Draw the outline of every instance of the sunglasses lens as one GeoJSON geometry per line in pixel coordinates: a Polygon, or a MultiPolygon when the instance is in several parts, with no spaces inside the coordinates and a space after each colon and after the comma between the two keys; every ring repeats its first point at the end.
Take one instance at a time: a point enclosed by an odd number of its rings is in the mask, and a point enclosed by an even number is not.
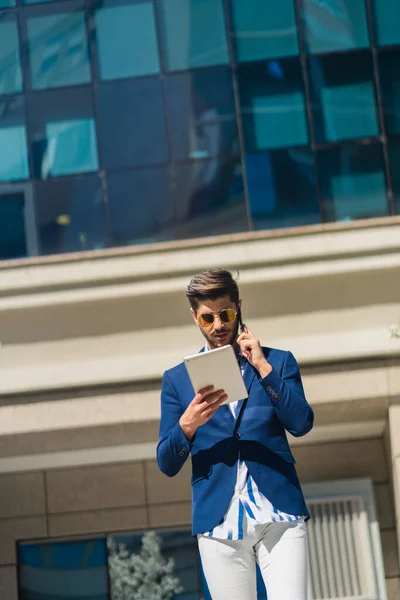
{"type": "Polygon", "coordinates": [[[222,311],[221,311],[220,315],[219,315],[222,322],[231,324],[235,320],[236,314],[234,310],[230,309],[226,309],[222,311]]]}
{"type": "Polygon", "coordinates": [[[205,313],[207,314],[200,315],[198,318],[198,319],[200,323],[203,327],[207,327],[211,325],[214,321],[214,317],[213,314],[209,313],[205,313]]]}

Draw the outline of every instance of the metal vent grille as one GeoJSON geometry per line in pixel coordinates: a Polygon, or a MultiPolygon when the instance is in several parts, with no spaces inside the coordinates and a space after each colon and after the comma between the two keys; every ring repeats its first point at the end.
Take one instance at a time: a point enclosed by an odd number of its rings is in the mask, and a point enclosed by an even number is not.
{"type": "Polygon", "coordinates": [[[310,599],[315,600],[333,599],[338,600],[372,600],[378,598],[374,572],[374,566],[367,511],[363,496],[348,496],[331,499],[309,500],[308,504],[312,518],[308,523],[308,531],[310,566],[310,599]]]}

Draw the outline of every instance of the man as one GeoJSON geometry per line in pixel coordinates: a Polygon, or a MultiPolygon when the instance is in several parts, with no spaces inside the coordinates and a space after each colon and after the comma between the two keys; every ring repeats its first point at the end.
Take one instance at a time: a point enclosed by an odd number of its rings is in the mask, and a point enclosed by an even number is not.
{"type": "Polygon", "coordinates": [[[245,326],[239,336],[242,303],[237,284],[230,272],[222,269],[210,269],[192,277],[186,292],[193,318],[206,340],[205,352],[231,343],[235,350],[248,393],[248,399],[222,405],[228,399],[224,391],[208,387],[195,394],[183,363],[165,372],[161,391],[161,419],[157,458],[160,469],[168,476],[176,476],[191,452],[192,461],[193,535],[197,535],[204,573],[213,600],[256,600],[256,563],[258,563],[267,589],[268,600],[307,600],[307,543],[305,522],[309,517],[286,436],[285,429],[295,436],[303,436],[313,427],[313,411],[306,401],[296,360],[290,352],[263,347],[255,335],[245,326]]]}

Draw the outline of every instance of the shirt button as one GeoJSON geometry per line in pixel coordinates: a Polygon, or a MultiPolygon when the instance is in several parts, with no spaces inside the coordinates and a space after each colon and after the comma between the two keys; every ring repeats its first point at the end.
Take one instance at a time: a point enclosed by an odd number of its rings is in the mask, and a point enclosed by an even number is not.
{"type": "Polygon", "coordinates": [[[239,432],[235,432],[233,437],[235,438],[233,439],[239,440],[240,438],[241,437],[239,432]]]}

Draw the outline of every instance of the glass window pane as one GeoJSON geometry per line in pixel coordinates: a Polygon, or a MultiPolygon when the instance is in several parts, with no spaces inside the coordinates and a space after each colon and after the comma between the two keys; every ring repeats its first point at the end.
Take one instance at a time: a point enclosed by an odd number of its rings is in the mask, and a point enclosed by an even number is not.
{"type": "Polygon", "coordinates": [[[315,135],[317,142],[332,142],[346,139],[375,137],[379,135],[379,126],[376,103],[372,59],[370,52],[318,57],[314,56],[309,58],[310,79],[315,135]]]}
{"type": "MultiPolygon", "coordinates": [[[[32,85],[33,89],[41,89],[87,83],[91,79],[84,11],[80,10],[68,12],[63,11],[66,5],[62,4],[61,8],[51,7],[52,12],[58,9],[58,13],[39,16],[33,16],[27,19],[28,44],[32,85]]],[[[50,10],[49,6],[45,8],[46,12],[50,10]]]]}
{"type": "Polygon", "coordinates": [[[101,84],[98,89],[98,101],[99,131],[103,164],[108,168],[116,168],[168,163],[169,157],[166,126],[161,82],[158,78],[150,79],[127,80],[101,84]]]}
{"type": "Polygon", "coordinates": [[[109,173],[107,177],[108,205],[108,212],[112,245],[126,245],[172,239],[175,237],[174,212],[171,189],[170,172],[168,167],[109,173]]]}
{"type": "Polygon", "coordinates": [[[229,60],[224,12],[223,5],[223,0],[162,0],[162,20],[165,48],[165,60],[168,70],[183,70],[192,68],[222,64],[227,64],[229,60]]]}
{"type": "Polygon", "coordinates": [[[266,229],[296,226],[320,222],[320,214],[316,187],[314,163],[310,150],[287,149],[267,152],[246,154],[246,170],[250,207],[253,223],[255,229],[266,229]]]}
{"type": "Polygon", "coordinates": [[[395,206],[396,214],[400,215],[400,142],[399,141],[395,142],[391,142],[389,145],[389,163],[391,176],[394,195],[395,206]]]}
{"type": "Polygon", "coordinates": [[[238,159],[226,161],[212,160],[198,161],[183,165],[177,165],[175,173],[176,181],[176,209],[178,221],[178,237],[192,237],[214,235],[248,230],[248,223],[241,164],[238,159]]]}
{"type": "Polygon", "coordinates": [[[370,43],[365,0],[303,0],[303,17],[305,25],[305,31],[308,50],[313,53],[319,53],[336,50],[345,50],[368,47],[370,43]]]}
{"type": "Polygon", "coordinates": [[[91,90],[87,88],[79,88],[37,93],[29,96],[28,105],[31,125],[30,129],[31,135],[30,141],[34,162],[35,176],[44,179],[57,176],[94,171],[98,169],[96,134],[94,121],[91,90]]]}
{"type": "Polygon", "coordinates": [[[375,13],[375,20],[378,42],[379,45],[391,45],[400,44],[400,29],[399,25],[400,21],[400,4],[399,0],[374,0],[373,5],[375,13]]]}
{"type": "Polygon", "coordinates": [[[231,0],[233,21],[233,29],[237,60],[240,61],[257,60],[267,58],[274,58],[297,55],[298,50],[297,32],[295,20],[294,0],[281,0],[277,2],[269,2],[265,0],[231,0]]]}
{"type": "MultiPolygon", "coordinates": [[[[200,592],[199,561],[196,540],[192,538],[189,531],[157,532],[149,532],[144,534],[130,535],[115,535],[108,540],[111,590],[111,599],[116,600],[119,595],[117,590],[122,578],[125,583],[126,598],[132,599],[140,597],[166,597],[168,594],[158,594],[159,586],[169,591],[169,597],[175,600],[198,600],[203,596],[200,592]],[[147,579],[151,581],[153,594],[144,589],[135,573],[129,572],[120,556],[121,544],[125,547],[128,553],[136,556],[136,564],[139,570],[148,572],[149,554],[161,567],[157,576],[156,572],[147,579]],[[163,572],[162,566],[164,561],[170,561],[169,577],[165,571],[163,572]],[[146,555],[142,552],[146,547],[146,555]]],[[[207,592],[203,598],[212,600],[207,592]]]]}
{"type": "Polygon", "coordinates": [[[22,96],[14,98],[0,99],[0,181],[4,182],[27,179],[29,175],[28,156],[26,134],[24,104],[22,96]]]}
{"type": "Polygon", "coordinates": [[[13,192],[3,193],[0,186],[0,259],[2,260],[18,258],[27,256],[27,249],[25,233],[25,199],[23,193],[13,192]]]}
{"type": "Polygon", "coordinates": [[[56,181],[38,182],[35,186],[35,209],[40,249],[40,254],[50,254],[100,249],[107,246],[106,220],[101,181],[99,177],[95,175],[64,178],[56,181]]]}
{"type": "Polygon", "coordinates": [[[308,143],[308,134],[303,83],[300,63],[298,59],[285,59],[287,60],[242,65],[238,71],[239,87],[243,118],[243,123],[246,148],[251,151],[297,145],[304,145],[308,143]]]}
{"type": "Polygon", "coordinates": [[[18,548],[19,574],[19,600],[25,600],[50,598],[54,600],[60,600],[66,598],[70,600],[80,600],[84,598],[94,598],[98,600],[108,600],[107,581],[107,552],[105,539],[84,541],[59,542],[47,543],[32,543],[20,544],[18,548]]]}
{"type": "Polygon", "coordinates": [[[317,165],[326,216],[330,220],[349,220],[383,216],[388,214],[388,205],[383,154],[381,145],[351,145],[319,151],[317,155],[317,165]]]}
{"type": "Polygon", "coordinates": [[[389,51],[389,50],[379,53],[378,58],[379,62],[382,92],[383,109],[387,128],[389,134],[400,134],[400,48],[397,50],[389,51]]]}
{"type": "Polygon", "coordinates": [[[158,73],[160,69],[159,63],[153,4],[150,0],[120,5],[116,5],[110,0],[104,0],[100,5],[96,2],[95,18],[98,59],[101,79],[106,80],[145,75],[158,73]]]}
{"type": "Polygon", "coordinates": [[[15,0],[0,0],[0,8],[9,8],[15,6],[16,4],[15,0]]]}
{"type": "Polygon", "coordinates": [[[168,112],[171,127],[170,131],[173,155],[176,160],[207,158],[215,156],[229,156],[233,154],[238,154],[238,136],[232,76],[231,69],[200,70],[166,77],[165,81],[168,112]]]}
{"type": "Polygon", "coordinates": [[[9,94],[22,91],[22,75],[20,63],[19,40],[17,23],[15,14],[4,13],[0,15],[0,94],[9,94]]]}

